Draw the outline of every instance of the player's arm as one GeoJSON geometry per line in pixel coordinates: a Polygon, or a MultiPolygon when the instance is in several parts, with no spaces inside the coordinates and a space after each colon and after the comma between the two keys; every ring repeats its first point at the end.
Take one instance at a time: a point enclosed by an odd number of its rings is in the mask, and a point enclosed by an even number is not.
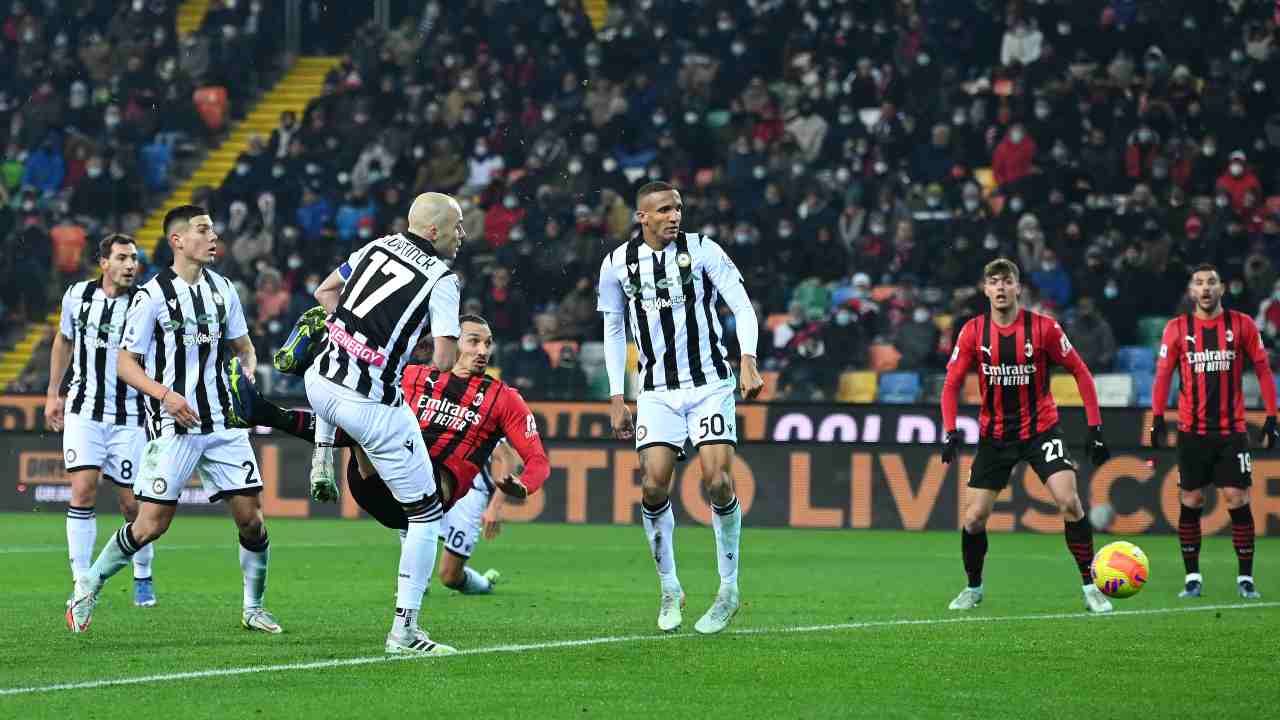
{"type": "Polygon", "coordinates": [[[460,298],[460,286],[457,276],[451,273],[439,279],[431,293],[429,303],[433,341],[432,363],[442,372],[449,372],[456,362],[458,355],[458,339],[461,335],[459,318],[460,298]]]}
{"type": "Polygon", "coordinates": [[[318,303],[322,305],[328,313],[332,314],[336,310],[341,298],[341,293],[346,281],[346,277],[350,275],[350,267],[345,263],[341,267],[332,271],[316,289],[313,294],[318,303]]]}
{"type": "Polygon", "coordinates": [[[727,254],[717,243],[703,239],[710,250],[707,275],[734,315],[738,342],[741,354],[740,363],[740,390],[745,399],[754,399],[759,395],[764,384],[757,367],[758,319],[749,297],[741,274],[727,254]]]}
{"type": "Polygon", "coordinates": [[[1059,323],[1047,320],[1048,326],[1044,333],[1045,345],[1050,358],[1073,374],[1084,405],[1090,433],[1085,444],[1092,463],[1096,467],[1106,462],[1110,456],[1102,435],[1100,410],[1095,383],[1087,365],[1072,345],[1059,323]]]}
{"type": "Polygon", "coordinates": [[[603,314],[604,332],[603,339],[606,370],[609,380],[611,405],[610,410],[611,422],[615,438],[626,439],[632,437],[633,425],[630,411],[625,402],[625,374],[627,351],[625,325],[625,302],[622,289],[612,265],[612,255],[607,255],[602,262],[598,283],[598,297],[597,310],[603,314]]]}
{"type": "MultiPolygon", "coordinates": [[[[487,540],[491,540],[501,532],[501,511],[507,492],[494,492],[481,516],[483,537],[487,540]]],[[[495,447],[490,459],[490,471],[495,467],[495,460],[501,468],[508,470],[503,474],[504,478],[513,475],[518,476],[523,470],[518,455],[505,440],[501,440],[495,447]]]]}
{"type": "Polygon", "coordinates": [[[534,416],[523,399],[517,391],[509,386],[503,390],[497,410],[500,414],[500,425],[503,435],[525,466],[518,478],[512,475],[505,479],[515,485],[509,490],[500,482],[495,481],[504,492],[520,497],[535,493],[542,487],[550,473],[549,461],[539,435],[534,416]]]}
{"type": "Polygon", "coordinates": [[[118,378],[145,395],[160,401],[164,408],[174,419],[185,427],[190,428],[198,424],[199,418],[181,394],[150,378],[141,364],[141,360],[149,350],[154,340],[154,330],[158,321],[158,308],[149,293],[144,289],[136,293],[127,313],[124,340],[117,359],[117,372],[118,378]]]}
{"type": "Polygon", "coordinates": [[[1174,318],[1166,324],[1158,354],[1152,393],[1152,425],[1150,429],[1150,442],[1153,447],[1162,447],[1167,434],[1164,416],[1173,373],[1177,366],[1182,353],[1183,341],[1183,333],[1178,325],[1178,319],[1174,318]]]}
{"type": "Polygon", "coordinates": [[[61,395],[62,380],[70,363],[72,338],[74,330],[71,319],[72,311],[68,308],[70,288],[63,299],[59,329],[54,338],[51,351],[49,381],[44,412],[47,426],[51,431],[62,431],[65,400],[61,395]]]}
{"type": "Polygon", "coordinates": [[[227,325],[224,331],[226,336],[230,338],[229,343],[239,359],[248,378],[252,381],[256,378],[255,374],[257,363],[256,352],[251,340],[248,335],[248,329],[241,302],[235,287],[228,282],[226,292],[228,296],[227,319],[227,325]]]}
{"type": "Polygon", "coordinates": [[[1268,354],[1262,342],[1258,327],[1249,317],[1241,314],[1241,330],[1244,335],[1243,347],[1254,365],[1254,371],[1258,379],[1267,417],[1263,429],[1261,439],[1265,449],[1273,449],[1280,440],[1280,429],[1277,425],[1277,401],[1275,381],[1270,369],[1268,354]]]}
{"type": "Polygon", "coordinates": [[[971,366],[976,344],[974,322],[970,321],[961,330],[958,336],[949,361],[940,400],[945,444],[942,459],[949,464],[958,453],[960,441],[956,431],[959,399],[965,378],[971,366]]]}

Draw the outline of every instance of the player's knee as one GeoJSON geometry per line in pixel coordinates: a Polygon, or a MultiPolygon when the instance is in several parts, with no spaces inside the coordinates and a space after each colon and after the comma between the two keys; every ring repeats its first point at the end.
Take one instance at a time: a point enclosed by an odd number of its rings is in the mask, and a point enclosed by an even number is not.
{"type": "Polygon", "coordinates": [[[118,504],[121,511],[127,521],[132,522],[136,520],[138,513],[138,502],[135,496],[130,492],[121,491],[117,495],[118,504]]]}
{"type": "Polygon", "coordinates": [[[1059,511],[1069,519],[1075,522],[1084,516],[1083,507],[1078,495],[1073,494],[1069,497],[1060,499],[1055,501],[1059,511]]]}
{"type": "Polygon", "coordinates": [[[460,564],[456,565],[442,566],[440,572],[440,579],[443,585],[451,589],[456,590],[462,588],[465,584],[465,575],[464,566],[460,564]]]}
{"type": "Polygon", "coordinates": [[[730,477],[726,472],[718,469],[710,474],[704,473],[703,480],[704,487],[713,501],[720,502],[725,502],[732,498],[734,490],[732,481],[730,477]]]}
{"type": "Polygon", "coordinates": [[[152,517],[141,516],[132,523],[131,530],[134,539],[141,544],[153,542],[165,534],[169,528],[171,517],[160,515],[152,517]]]}
{"type": "Polygon", "coordinates": [[[260,540],[265,534],[265,525],[263,517],[258,513],[250,515],[236,518],[236,523],[240,536],[249,540],[260,540]]]}
{"type": "Polygon", "coordinates": [[[1203,493],[1199,490],[1183,490],[1181,493],[1181,503],[1186,506],[1192,508],[1201,508],[1204,504],[1204,498],[1203,493]]]}
{"type": "Polygon", "coordinates": [[[1223,489],[1223,495],[1228,508],[1235,509],[1243,506],[1249,502],[1247,489],[1228,487],[1223,489]]]}
{"type": "Polygon", "coordinates": [[[985,531],[988,518],[990,514],[990,510],[985,508],[971,506],[965,511],[964,529],[971,534],[977,534],[985,531]]]}
{"type": "Polygon", "coordinates": [[[71,480],[71,504],[77,507],[89,507],[96,504],[97,486],[96,476],[93,471],[87,472],[82,471],[73,474],[71,480]]]}

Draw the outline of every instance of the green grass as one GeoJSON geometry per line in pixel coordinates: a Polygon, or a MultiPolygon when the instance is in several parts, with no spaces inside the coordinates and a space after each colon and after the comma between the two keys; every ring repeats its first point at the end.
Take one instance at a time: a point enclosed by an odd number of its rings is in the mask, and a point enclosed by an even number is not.
{"type": "MultiPolygon", "coordinates": [[[[987,566],[987,600],[971,617],[1004,621],[888,624],[884,621],[956,619],[945,607],[963,583],[955,533],[841,532],[746,529],[743,548],[743,608],[732,627],[761,631],[701,638],[691,625],[709,604],[717,584],[711,531],[683,526],[676,535],[680,572],[689,600],[682,632],[666,637],[656,631],[657,580],[639,527],[508,525],[499,540],[481,544],[472,564],[502,569],[504,582],[493,596],[463,597],[434,584],[426,601],[424,623],[435,638],[463,649],[624,636],[635,638],[612,643],[302,670],[284,670],[0,696],[0,718],[195,718],[564,717],[1021,717],[1036,716],[1165,717],[1203,713],[1257,717],[1280,702],[1273,672],[1280,607],[1083,617],[1078,582],[1061,536],[993,535],[987,566]],[[872,625],[810,632],[769,632],[774,629],[852,622],[872,625]]],[[[160,606],[146,610],[132,607],[127,570],[108,584],[89,633],[74,637],[64,628],[63,605],[69,586],[63,519],[53,515],[0,515],[0,689],[232,668],[380,656],[391,612],[397,544],[393,534],[366,521],[269,521],[273,554],[267,603],[287,632],[271,638],[238,627],[241,586],[234,531],[228,518],[182,516],[158,546],[155,570],[160,606]]],[[[1175,599],[1183,575],[1175,536],[1141,538],[1154,566],[1150,586],[1118,609],[1142,611],[1240,604],[1234,590],[1235,562],[1228,538],[1209,538],[1205,545],[1206,598],[1191,603],[1175,599]]],[[[1280,566],[1280,541],[1260,540],[1257,574],[1269,598],[1280,599],[1280,584],[1268,583],[1280,566]]],[[[117,525],[118,517],[100,518],[99,542],[117,525]]]]}

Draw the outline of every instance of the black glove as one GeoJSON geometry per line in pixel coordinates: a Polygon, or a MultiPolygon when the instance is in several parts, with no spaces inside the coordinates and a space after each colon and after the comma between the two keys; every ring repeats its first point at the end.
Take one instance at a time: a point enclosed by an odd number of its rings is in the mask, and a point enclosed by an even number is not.
{"type": "Polygon", "coordinates": [[[1164,447],[1167,436],[1166,424],[1163,415],[1153,416],[1153,421],[1150,430],[1151,434],[1150,439],[1151,446],[1155,448],[1160,448],[1164,447]]]}
{"type": "Polygon", "coordinates": [[[1111,456],[1109,449],[1107,448],[1103,439],[1101,425],[1089,427],[1088,451],[1091,462],[1096,469],[1107,461],[1111,456]]]}
{"type": "Polygon", "coordinates": [[[1262,435],[1260,439],[1265,450],[1272,450],[1280,441],[1280,429],[1277,428],[1277,420],[1276,416],[1268,416],[1262,429],[1262,435]]]}
{"type": "Polygon", "coordinates": [[[944,448],[942,452],[942,459],[945,464],[950,464],[955,460],[960,449],[961,441],[960,436],[958,432],[952,432],[945,435],[944,440],[944,448]]]}

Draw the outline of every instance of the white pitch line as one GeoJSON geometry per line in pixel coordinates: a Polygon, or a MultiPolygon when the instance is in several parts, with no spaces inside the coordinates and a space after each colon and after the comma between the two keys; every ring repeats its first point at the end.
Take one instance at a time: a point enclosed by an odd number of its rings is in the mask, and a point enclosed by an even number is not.
{"type": "MultiPolygon", "coordinates": [[[[0,546],[0,555],[13,554],[67,553],[67,545],[47,544],[49,545],[26,545],[0,546]]],[[[156,547],[164,551],[216,550],[237,546],[233,542],[217,544],[170,544],[158,543],[156,547]]],[[[309,548],[329,548],[362,547],[376,543],[302,543],[282,544],[278,549],[309,548]]]]}
{"type": "MultiPolygon", "coordinates": [[[[1118,611],[1105,615],[1095,615],[1083,612],[1011,616],[966,616],[946,618],[901,619],[772,628],[744,628],[731,630],[724,634],[741,635],[788,634],[912,626],[1045,621],[1070,619],[1122,617],[1230,610],[1247,610],[1280,607],[1280,601],[1118,611]]],[[[295,663],[204,670],[27,687],[0,688],[0,696],[8,696],[197,679],[242,675],[263,672],[284,672],[334,668],[423,659],[419,657],[382,655],[295,663]]],[[[695,635],[685,633],[597,637],[593,638],[535,643],[498,645],[460,651],[457,656],[526,652],[553,649],[689,638],[695,635]]]]}

